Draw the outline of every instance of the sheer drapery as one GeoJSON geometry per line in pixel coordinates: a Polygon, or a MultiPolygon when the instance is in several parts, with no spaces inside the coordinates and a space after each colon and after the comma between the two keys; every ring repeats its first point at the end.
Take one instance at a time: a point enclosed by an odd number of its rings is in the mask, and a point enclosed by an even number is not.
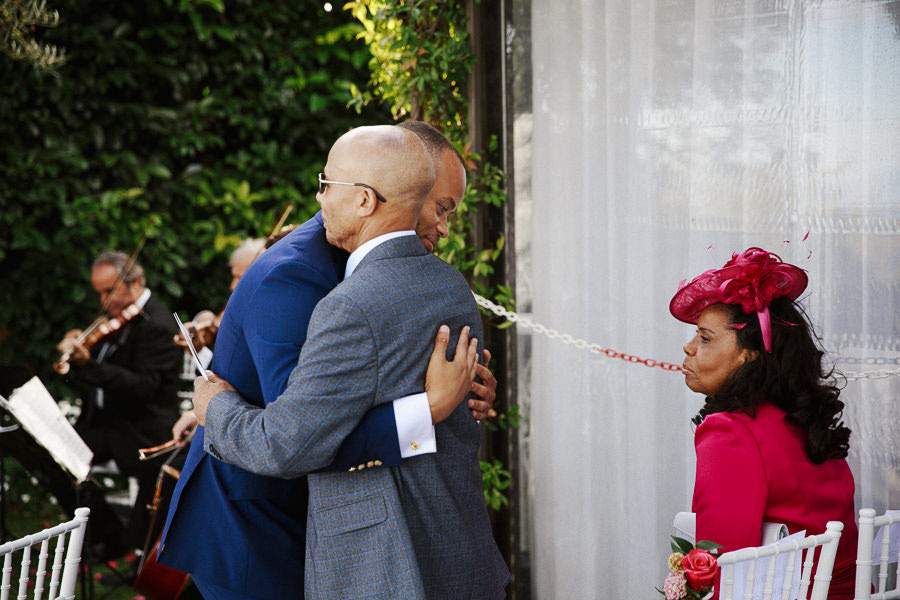
{"type": "MultiPolygon", "coordinates": [[[[853,372],[898,370],[900,361],[900,2],[753,0],[512,0],[507,40],[513,57],[512,90],[518,307],[549,327],[631,354],[679,363],[693,329],[668,315],[668,301],[681,280],[725,263],[732,252],[759,245],[808,270],[811,282],[803,300],[838,370],[853,372]]],[[[673,514],[690,507],[694,460],[690,422],[703,400],[685,388],[681,375],[593,355],[548,337],[521,335],[519,374],[526,419],[520,432],[523,464],[520,480],[528,511],[523,523],[535,598],[654,598],[663,579],[673,514]]],[[[857,482],[857,506],[900,508],[900,377],[848,381],[844,390],[845,419],[853,430],[851,463],[857,482]]]]}

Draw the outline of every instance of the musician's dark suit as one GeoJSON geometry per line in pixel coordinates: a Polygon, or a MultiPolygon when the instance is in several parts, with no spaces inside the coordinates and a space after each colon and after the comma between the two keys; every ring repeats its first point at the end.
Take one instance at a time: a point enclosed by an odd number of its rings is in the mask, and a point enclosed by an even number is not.
{"type": "Polygon", "coordinates": [[[134,549],[143,546],[148,526],[146,505],[152,498],[159,464],[139,463],[137,449],[157,445],[171,438],[171,428],[179,414],[177,391],[184,352],[172,342],[177,329],[172,312],[152,294],[140,314],[133,319],[113,338],[91,348],[91,357],[82,367],[72,365],[71,376],[74,380],[91,386],[85,396],[82,411],[75,428],[94,453],[93,465],[98,465],[112,459],[123,474],[138,477],[139,492],[129,524],[127,540],[134,549]],[[98,390],[102,390],[102,400],[98,396],[98,390]]]}

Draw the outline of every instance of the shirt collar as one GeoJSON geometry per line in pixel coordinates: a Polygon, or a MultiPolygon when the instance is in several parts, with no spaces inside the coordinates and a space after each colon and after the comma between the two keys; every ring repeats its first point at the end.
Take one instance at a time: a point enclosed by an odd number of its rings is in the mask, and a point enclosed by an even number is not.
{"type": "Polygon", "coordinates": [[[403,230],[386,233],[376,237],[364,243],[350,254],[345,269],[344,279],[348,278],[352,274],[363,259],[370,251],[388,240],[403,236],[411,235],[415,235],[415,230],[403,230]]]}

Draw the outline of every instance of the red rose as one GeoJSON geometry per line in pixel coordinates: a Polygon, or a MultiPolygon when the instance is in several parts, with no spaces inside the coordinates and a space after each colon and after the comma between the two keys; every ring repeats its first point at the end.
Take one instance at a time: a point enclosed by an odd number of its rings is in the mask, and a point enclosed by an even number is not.
{"type": "Polygon", "coordinates": [[[719,572],[719,568],[715,556],[704,550],[695,548],[688,553],[682,560],[681,564],[684,571],[685,578],[689,586],[693,589],[699,591],[707,590],[712,587],[719,572]]]}

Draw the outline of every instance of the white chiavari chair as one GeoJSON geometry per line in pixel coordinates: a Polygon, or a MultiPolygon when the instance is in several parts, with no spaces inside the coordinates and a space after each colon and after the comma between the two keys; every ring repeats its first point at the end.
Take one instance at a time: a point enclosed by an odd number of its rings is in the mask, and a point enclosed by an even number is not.
{"type": "Polygon", "coordinates": [[[755,566],[760,558],[769,557],[767,571],[763,584],[763,592],[761,596],[757,593],[755,597],[765,600],[793,600],[797,598],[807,598],[811,579],[813,583],[810,600],[827,600],[831,577],[843,523],[831,520],[827,525],[824,533],[799,539],[788,539],[766,546],[745,548],[725,553],[718,557],[718,563],[722,570],[720,578],[720,600],[733,600],[734,576],[735,564],[745,561],[749,562],[745,579],[743,599],[754,598],[754,586],[760,582],[755,573],[755,566]],[[783,582],[780,588],[775,589],[776,556],[788,554],[783,582]],[[795,559],[798,552],[802,553],[801,557],[802,567],[799,586],[799,592],[795,595],[791,594],[794,571],[795,559]],[[814,578],[812,573],[816,549],[822,547],[816,566],[814,578]]]}
{"type": "Polygon", "coordinates": [[[46,600],[74,600],[75,590],[86,526],[90,512],[89,508],[77,508],[74,519],[30,535],[0,545],[0,554],[3,558],[2,577],[0,581],[0,600],[8,600],[10,596],[14,557],[19,556],[19,571],[16,599],[23,600],[27,598],[31,580],[32,550],[37,549],[38,554],[33,583],[33,600],[42,600],[46,591],[46,600]],[[56,539],[49,575],[47,571],[51,542],[56,539]],[[68,544],[66,548],[66,538],[68,534],[68,544]]]}
{"type": "Polygon", "coordinates": [[[859,510],[859,537],[856,566],[855,600],[877,600],[900,599],[900,552],[898,540],[900,536],[900,511],[889,511],[882,515],[876,517],[876,510],[869,508],[859,510]],[[872,587],[876,533],[880,531],[881,537],[878,547],[878,582],[877,591],[873,594],[872,587]]]}

